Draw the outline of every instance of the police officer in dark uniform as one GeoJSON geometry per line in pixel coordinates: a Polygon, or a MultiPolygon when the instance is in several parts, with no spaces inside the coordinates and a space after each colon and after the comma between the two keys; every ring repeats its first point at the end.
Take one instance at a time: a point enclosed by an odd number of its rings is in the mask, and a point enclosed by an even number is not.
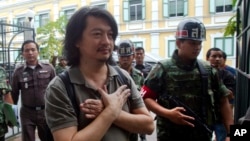
{"type": "Polygon", "coordinates": [[[37,127],[38,135],[41,141],[48,141],[47,137],[48,137],[47,129],[48,129],[45,118],[45,114],[44,110],[45,106],[44,96],[45,94],[45,90],[50,81],[56,76],[55,71],[52,65],[48,63],[43,63],[38,61],[39,50],[39,46],[34,40],[28,40],[23,43],[21,48],[22,54],[26,61],[25,64],[18,66],[15,70],[13,75],[12,88],[12,95],[14,103],[17,104],[19,99],[19,94],[21,94],[21,98],[22,102],[20,113],[21,120],[22,136],[22,141],[35,141],[35,132],[37,127]]]}
{"type": "Polygon", "coordinates": [[[145,79],[152,68],[152,65],[146,62],[144,62],[145,52],[144,48],[142,47],[136,47],[135,50],[135,68],[139,70],[143,73],[144,77],[145,79]]]}
{"type": "MultiPolygon", "coordinates": [[[[129,72],[129,73],[137,86],[138,90],[140,90],[142,85],[143,85],[144,80],[143,73],[139,70],[138,70],[132,65],[134,58],[134,48],[133,43],[129,40],[123,40],[119,43],[118,48],[118,52],[117,50],[119,60],[119,64],[121,68],[129,72]]],[[[138,139],[138,138],[137,134],[132,134],[134,135],[130,137],[130,140],[137,141],[138,139]]],[[[146,138],[144,134],[141,139],[142,141],[146,141],[146,138]]],[[[141,138],[141,135],[140,136],[141,138]]]]}

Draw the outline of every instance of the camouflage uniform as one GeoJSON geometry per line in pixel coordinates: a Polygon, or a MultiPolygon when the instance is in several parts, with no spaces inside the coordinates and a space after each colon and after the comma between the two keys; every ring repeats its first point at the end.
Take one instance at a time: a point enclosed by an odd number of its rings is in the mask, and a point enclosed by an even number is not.
{"type": "Polygon", "coordinates": [[[142,72],[134,68],[132,68],[132,70],[131,74],[130,74],[136,85],[138,90],[140,90],[143,84],[144,80],[144,78],[142,72]]]}
{"type": "MultiPolygon", "coordinates": [[[[209,125],[213,124],[215,119],[215,115],[211,106],[214,102],[214,100],[218,100],[221,95],[213,93],[212,89],[219,91],[225,94],[227,91],[226,87],[219,82],[217,71],[210,66],[207,62],[201,61],[204,67],[208,73],[208,95],[204,104],[202,97],[202,91],[201,78],[200,73],[197,66],[196,60],[192,66],[186,66],[182,64],[178,58],[177,49],[171,59],[162,61],[155,66],[149,74],[145,81],[144,85],[154,91],[157,95],[156,99],[159,104],[167,109],[171,109],[175,107],[171,102],[163,98],[163,94],[172,95],[176,97],[188,106],[201,117],[204,119],[202,112],[202,107],[205,106],[206,108],[206,119],[204,122],[209,125]],[[217,88],[212,87],[213,86],[217,86],[217,88]],[[213,97],[216,95],[219,97],[213,97]]],[[[158,141],[180,141],[184,140],[201,141],[211,141],[211,135],[197,128],[193,128],[188,126],[178,125],[163,117],[157,116],[157,135],[158,141]]]]}
{"type": "Polygon", "coordinates": [[[3,137],[8,130],[7,126],[5,122],[3,110],[4,101],[3,99],[3,95],[4,95],[11,91],[11,87],[9,83],[8,84],[7,75],[5,71],[1,66],[0,68],[0,138],[3,137]]]}
{"type": "MultiPolygon", "coordinates": [[[[141,86],[142,87],[144,80],[143,73],[139,70],[138,70],[132,66],[132,61],[134,58],[135,57],[131,58],[132,55],[134,55],[134,48],[132,41],[128,40],[123,40],[119,43],[117,51],[120,59],[120,57],[128,57],[129,63],[127,63],[128,67],[130,64],[131,68],[131,72],[129,72],[131,77],[134,81],[136,85],[138,91],[140,91],[141,86]]],[[[132,133],[129,138],[130,141],[138,141],[138,134],[134,133],[132,133]]],[[[123,68],[122,66],[122,62],[120,62],[120,67],[123,68]]]]}
{"type": "Polygon", "coordinates": [[[57,75],[67,69],[67,66],[64,67],[60,65],[60,62],[55,68],[56,73],[57,75]]]}

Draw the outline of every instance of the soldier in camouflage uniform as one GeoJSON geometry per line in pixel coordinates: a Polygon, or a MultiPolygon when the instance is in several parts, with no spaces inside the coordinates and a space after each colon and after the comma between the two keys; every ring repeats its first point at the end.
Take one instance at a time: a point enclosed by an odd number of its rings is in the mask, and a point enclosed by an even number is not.
{"type": "Polygon", "coordinates": [[[62,72],[68,68],[67,66],[67,62],[65,57],[60,57],[58,58],[59,62],[56,66],[55,68],[56,72],[57,75],[62,72]]]}
{"type": "MultiPolygon", "coordinates": [[[[120,42],[118,46],[118,51],[119,63],[120,67],[128,72],[134,81],[137,86],[137,89],[140,90],[142,85],[143,85],[144,80],[143,73],[139,70],[133,67],[132,63],[134,59],[134,50],[133,43],[129,40],[124,40],[120,42]]],[[[138,139],[138,137],[136,133],[132,138],[133,138],[133,141],[137,141],[138,139]]]]}
{"type": "Polygon", "coordinates": [[[133,43],[129,40],[124,40],[120,42],[118,48],[119,64],[121,68],[129,72],[134,81],[137,86],[137,87],[139,91],[142,85],[143,85],[144,79],[143,75],[141,71],[133,67],[132,62],[133,64],[134,56],[134,50],[133,43]]]}
{"type": "Polygon", "coordinates": [[[198,120],[194,118],[194,116],[186,113],[187,110],[182,106],[176,105],[173,100],[165,97],[173,97],[185,104],[201,118],[202,123],[207,125],[210,128],[213,124],[216,118],[213,106],[216,102],[220,105],[221,114],[228,134],[229,132],[229,125],[234,123],[231,115],[232,112],[227,97],[231,93],[218,78],[218,72],[210,66],[207,62],[196,59],[200,52],[202,41],[205,40],[205,28],[203,24],[196,19],[187,19],[180,22],[177,28],[176,37],[176,44],[178,48],[174,52],[172,58],[161,61],[154,67],[147,77],[141,90],[141,94],[143,97],[147,108],[157,115],[157,137],[158,141],[181,141],[185,140],[200,141],[211,141],[212,134],[203,128],[196,125],[198,120]],[[200,69],[201,67],[208,73],[207,90],[203,89],[200,69]],[[198,63],[202,65],[199,68],[198,63]]]}
{"type": "Polygon", "coordinates": [[[1,67],[0,68],[0,141],[4,141],[5,140],[5,136],[4,138],[5,132],[6,134],[8,130],[6,122],[4,117],[3,108],[4,102],[10,103],[13,104],[13,101],[10,93],[11,89],[11,87],[7,79],[7,75],[5,70],[1,67]]]}

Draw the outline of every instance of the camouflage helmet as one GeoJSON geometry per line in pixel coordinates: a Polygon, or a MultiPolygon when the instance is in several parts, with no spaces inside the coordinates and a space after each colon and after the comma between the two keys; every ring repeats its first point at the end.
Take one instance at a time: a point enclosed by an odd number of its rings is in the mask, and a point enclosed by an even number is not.
{"type": "Polygon", "coordinates": [[[190,19],[186,19],[180,22],[178,25],[176,33],[176,39],[188,39],[193,40],[202,41],[206,40],[206,30],[204,24],[198,20],[193,18],[188,18],[190,19]]]}
{"type": "Polygon", "coordinates": [[[129,56],[134,54],[134,47],[132,41],[128,40],[122,40],[119,44],[118,46],[118,50],[117,51],[119,56],[129,56]]]}

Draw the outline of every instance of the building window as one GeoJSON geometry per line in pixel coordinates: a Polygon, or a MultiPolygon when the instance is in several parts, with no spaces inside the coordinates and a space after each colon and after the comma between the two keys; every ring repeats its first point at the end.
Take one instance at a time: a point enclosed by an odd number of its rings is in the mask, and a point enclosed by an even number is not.
{"type": "Polygon", "coordinates": [[[60,17],[65,16],[66,20],[69,20],[74,13],[75,12],[75,8],[69,8],[71,9],[68,8],[66,9],[64,9],[60,11],[59,15],[60,17]]]}
{"type": "Polygon", "coordinates": [[[133,42],[135,48],[138,47],[143,47],[143,42],[139,41],[135,42],[133,42]]]}
{"type": "Polygon", "coordinates": [[[17,23],[15,23],[19,26],[23,26],[25,21],[25,17],[19,17],[21,18],[17,18],[17,23]]]}
{"type": "Polygon", "coordinates": [[[64,10],[64,15],[65,15],[67,20],[69,20],[74,13],[75,11],[75,9],[67,9],[69,10],[64,10]]]}
{"type": "Polygon", "coordinates": [[[25,17],[17,17],[19,18],[15,18],[13,21],[13,24],[17,26],[15,26],[13,27],[13,31],[16,32],[22,31],[23,30],[22,27],[26,25],[24,25],[25,23],[25,17]]]}
{"type": "Polygon", "coordinates": [[[163,0],[163,16],[166,17],[173,17],[186,16],[187,14],[187,0],[163,0]]]}
{"type": "Polygon", "coordinates": [[[39,19],[40,23],[39,21],[40,24],[39,25],[40,27],[46,25],[48,23],[49,17],[48,13],[44,14],[40,14],[39,16],[39,19]]]}
{"type": "Polygon", "coordinates": [[[130,6],[130,19],[131,21],[142,20],[142,1],[140,0],[133,0],[129,2],[130,6]]]}
{"type": "Polygon", "coordinates": [[[0,23],[7,23],[7,22],[6,18],[0,18],[0,23]]]}
{"type": "Polygon", "coordinates": [[[169,16],[171,17],[184,16],[184,1],[182,0],[170,0],[169,3],[169,16]]]}
{"type": "Polygon", "coordinates": [[[220,48],[222,50],[229,56],[234,56],[234,45],[235,47],[234,42],[234,38],[232,37],[221,37],[219,38],[215,38],[214,41],[214,47],[220,48]]]}
{"type": "Polygon", "coordinates": [[[168,40],[168,50],[167,57],[171,57],[174,51],[177,47],[176,46],[176,40],[168,40]]]}
{"type": "Polygon", "coordinates": [[[123,17],[124,21],[136,21],[145,19],[145,0],[124,0],[123,3],[123,17]]]}
{"type": "Polygon", "coordinates": [[[95,4],[97,5],[93,5],[93,7],[98,7],[99,8],[106,9],[106,4],[95,4]]]}
{"type": "Polygon", "coordinates": [[[36,28],[41,27],[45,25],[49,22],[49,13],[42,13],[44,14],[40,14],[36,16],[35,15],[34,22],[34,27],[36,28]]]}
{"type": "Polygon", "coordinates": [[[218,13],[219,12],[225,12],[232,11],[232,0],[216,0],[215,4],[216,8],[216,12],[218,13]]]}
{"type": "MultiPolygon", "coordinates": [[[[0,40],[1,40],[1,33],[6,31],[6,27],[7,26],[4,25],[0,26],[0,40]]],[[[7,23],[7,22],[6,18],[0,18],[0,23],[7,23]]],[[[0,41],[0,45],[1,45],[1,41],[0,41]]]]}
{"type": "Polygon", "coordinates": [[[233,0],[210,0],[210,13],[216,13],[229,12],[233,10],[232,1],[233,0]]]}

